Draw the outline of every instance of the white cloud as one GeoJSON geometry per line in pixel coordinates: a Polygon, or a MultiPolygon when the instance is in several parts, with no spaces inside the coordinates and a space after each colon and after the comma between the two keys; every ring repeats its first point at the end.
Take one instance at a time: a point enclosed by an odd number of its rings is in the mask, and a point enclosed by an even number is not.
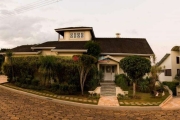
{"type": "MultiPolygon", "coordinates": [[[[163,57],[165,53],[169,53],[172,47],[179,44],[180,36],[179,32],[180,24],[180,6],[179,8],[180,1],[178,0],[168,1],[170,0],[112,0],[92,0],[88,1],[82,0],[62,0],[60,2],[40,8],[26,12],[20,15],[12,16],[7,19],[0,20],[1,24],[0,25],[0,47],[12,46],[16,46],[22,44],[30,44],[39,43],[52,40],[57,40],[57,34],[53,29],[57,28],[73,26],[92,26],[94,29],[96,37],[115,37],[115,33],[120,32],[122,37],[129,37],[146,38],[149,44],[150,44],[159,61],[163,57]]],[[[3,8],[1,7],[0,10],[13,10],[19,6],[23,5],[37,1],[38,0],[11,0],[11,2],[5,0],[1,0],[0,6],[4,6],[3,8]]]]}

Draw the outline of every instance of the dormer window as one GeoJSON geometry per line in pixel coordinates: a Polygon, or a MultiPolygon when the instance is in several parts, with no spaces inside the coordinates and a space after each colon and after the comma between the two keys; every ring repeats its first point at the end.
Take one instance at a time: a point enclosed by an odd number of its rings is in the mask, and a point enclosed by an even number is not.
{"type": "Polygon", "coordinates": [[[84,38],[84,33],[82,32],[71,32],[70,34],[70,38],[74,39],[75,38],[84,38]]]}

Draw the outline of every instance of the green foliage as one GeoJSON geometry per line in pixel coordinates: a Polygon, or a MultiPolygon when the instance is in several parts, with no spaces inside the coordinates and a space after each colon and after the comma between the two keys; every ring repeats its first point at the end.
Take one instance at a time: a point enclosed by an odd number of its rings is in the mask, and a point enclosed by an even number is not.
{"type": "Polygon", "coordinates": [[[120,100],[126,100],[130,99],[128,95],[124,95],[118,94],[117,99],[120,100]]]}
{"type": "Polygon", "coordinates": [[[128,82],[130,81],[128,77],[124,74],[118,74],[120,75],[115,75],[115,84],[120,87],[124,90],[126,90],[128,87],[128,82]]]}
{"type": "Polygon", "coordinates": [[[144,92],[147,93],[145,92],[150,92],[150,86],[149,88],[150,83],[149,78],[143,79],[142,77],[139,81],[138,79],[138,87],[140,92],[144,92]]]}
{"type": "Polygon", "coordinates": [[[90,55],[75,55],[74,54],[73,59],[77,65],[77,69],[78,69],[80,81],[81,91],[81,92],[83,96],[84,89],[84,85],[88,74],[90,70],[94,67],[95,67],[95,63],[97,62],[97,59],[94,57],[90,55]]]}
{"type": "Polygon", "coordinates": [[[2,73],[1,68],[3,63],[5,59],[3,55],[0,55],[0,75],[2,73]]]}
{"type": "Polygon", "coordinates": [[[69,84],[65,82],[66,83],[63,83],[59,84],[59,88],[56,93],[59,94],[74,94],[76,91],[77,90],[76,85],[70,84],[69,84]]]}
{"type": "MultiPolygon", "coordinates": [[[[9,77],[8,81],[20,87],[38,90],[45,89],[52,92],[60,94],[75,94],[78,90],[78,93],[81,89],[79,79],[79,75],[77,67],[78,65],[82,65],[78,62],[76,62],[71,59],[62,59],[58,57],[52,58],[48,58],[48,60],[42,60],[43,58],[36,56],[33,56],[29,57],[12,57],[12,64],[8,62],[4,63],[3,66],[4,73],[9,77]],[[48,86],[44,85],[44,79],[43,79],[46,72],[45,70],[48,70],[49,73],[45,75],[51,75],[50,80],[48,80],[48,86]],[[13,66],[14,75],[14,79],[12,80],[11,76],[12,76],[12,68],[13,66]],[[57,90],[57,86],[58,84],[59,88],[57,90]],[[43,66],[43,68],[47,68],[49,69],[42,69],[43,66]],[[55,86],[54,84],[56,84],[56,88],[55,86]],[[49,71],[50,68],[50,73],[49,71]]],[[[87,77],[86,82],[84,85],[84,89],[88,91],[90,87],[93,87],[88,85],[91,81],[92,80],[95,73],[93,69],[92,68],[94,67],[89,67],[91,68],[88,73],[86,77],[87,77]]],[[[87,61],[87,63],[91,63],[91,61],[87,61]]],[[[84,67],[87,68],[87,67],[88,66],[84,67]]]]}
{"type": "Polygon", "coordinates": [[[101,52],[101,51],[100,47],[98,43],[94,41],[89,41],[85,44],[85,48],[89,49],[87,51],[88,56],[89,55],[91,55],[97,58],[98,58],[101,52]]]}
{"type": "Polygon", "coordinates": [[[179,82],[178,82],[172,81],[174,82],[163,82],[164,85],[167,85],[172,91],[174,96],[175,95],[176,96],[177,95],[176,90],[176,88],[179,84],[179,82]]]}
{"type": "Polygon", "coordinates": [[[34,78],[31,82],[31,85],[36,86],[40,85],[39,84],[39,80],[35,79],[34,78]]]}
{"type": "Polygon", "coordinates": [[[143,77],[145,74],[150,72],[151,64],[150,60],[147,59],[139,56],[131,56],[123,58],[120,62],[120,66],[123,70],[126,74],[127,72],[127,74],[133,82],[133,97],[135,97],[136,85],[136,83],[138,79],[143,77]]]}
{"type": "Polygon", "coordinates": [[[51,79],[54,77],[54,71],[55,65],[57,60],[55,56],[41,56],[40,59],[40,64],[41,62],[40,69],[40,73],[41,71],[44,75],[44,85],[46,85],[50,84],[51,79]]]}
{"type": "Polygon", "coordinates": [[[144,76],[145,74],[150,72],[151,64],[149,60],[145,58],[138,56],[131,56],[123,58],[120,62],[120,66],[123,70],[132,80],[136,80],[144,76]]]}
{"type": "Polygon", "coordinates": [[[51,90],[52,92],[56,92],[59,88],[59,84],[58,83],[55,83],[51,84],[51,90]]]}

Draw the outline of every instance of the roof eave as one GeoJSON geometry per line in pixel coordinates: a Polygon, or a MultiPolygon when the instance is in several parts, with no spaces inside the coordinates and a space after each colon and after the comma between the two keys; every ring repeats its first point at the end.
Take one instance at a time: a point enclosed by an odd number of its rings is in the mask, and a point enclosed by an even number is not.
{"type": "MultiPolygon", "coordinates": [[[[28,55],[26,54],[31,55],[36,55],[41,53],[41,51],[37,51],[39,52],[13,52],[14,55],[28,55]]],[[[7,53],[0,53],[1,55],[5,55],[7,53]]]]}
{"type": "Polygon", "coordinates": [[[80,49],[82,50],[78,49],[53,49],[50,51],[57,52],[87,52],[87,49],[80,49]]]}
{"type": "Polygon", "coordinates": [[[57,47],[31,47],[31,49],[55,49],[57,47]]]}
{"type": "Polygon", "coordinates": [[[101,53],[101,55],[123,55],[128,56],[132,55],[143,56],[148,56],[146,57],[151,56],[155,54],[143,54],[129,53],[101,53]]]}

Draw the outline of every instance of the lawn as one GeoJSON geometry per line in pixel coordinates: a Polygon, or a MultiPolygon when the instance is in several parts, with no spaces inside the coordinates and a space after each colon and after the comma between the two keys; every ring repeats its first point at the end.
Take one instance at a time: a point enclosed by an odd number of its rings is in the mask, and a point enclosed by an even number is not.
{"type": "Polygon", "coordinates": [[[43,90],[35,90],[27,89],[15,86],[15,85],[10,83],[6,83],[2,85],[8,87],[15,89],[30,93],[37,94],[37,95],[49,97],[57,99],[69,101],[76,102],[80,103],[93,104],[97,105],[99,98],[98,96],[90,96],[88,92],[86,91],[85,91],[83,96],[82,97],[81,93],[78,93],[74,95],[58,95],[53,93],[49,91],[43,90]]]}
{"type": "Polygon", "coordinates": [[[126,99],[118,99],[118,100],[120,104],[121,105],[125,106],[128,105],[128,106],[131,104],[122,104],[125,103],[157,103],[157,105],[161,104],[169,95],[168,91],[167,93],[166,91],[164,96],[161,96],[161,94],[157,97],[152,96],[150,93],[148,93],[136,92],[136,96],[138,96],[138,98],[132,98],[133,91],[131,90],[129,90],[128,98],[126,99]]]}

